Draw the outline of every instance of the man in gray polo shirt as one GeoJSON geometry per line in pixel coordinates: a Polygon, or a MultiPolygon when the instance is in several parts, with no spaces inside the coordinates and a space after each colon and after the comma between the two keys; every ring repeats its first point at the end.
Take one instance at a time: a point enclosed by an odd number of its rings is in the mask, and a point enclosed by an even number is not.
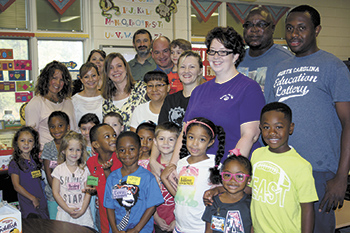
{"type": "Polygon", "coordinates": [[[137,53],[134,59],[133,59],[128,62],[134,79],[137,80],[143,80],[143,75],[149,71],[153,71],[157,66],[151,55],[150,51],[151,49],[152,37],[150,33],[150,32],[145,29],[139,29],[134,33],[133,40],[133,45],[137,53]]]}

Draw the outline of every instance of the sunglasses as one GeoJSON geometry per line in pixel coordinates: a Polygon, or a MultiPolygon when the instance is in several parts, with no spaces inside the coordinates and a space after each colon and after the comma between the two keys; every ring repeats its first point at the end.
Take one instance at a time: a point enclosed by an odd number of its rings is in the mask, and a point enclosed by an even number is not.
{"type": "Polygon", "coordinates": [[[235,173],[235,174],[228,172],[221,172],[220,175],[221,173],[222,180],[226,181],[230,181],[232,178],[233,177],[236,182],[241,183],[245,181],[247,177],[250,177],[250,175],[241,173],[235,173]]]}

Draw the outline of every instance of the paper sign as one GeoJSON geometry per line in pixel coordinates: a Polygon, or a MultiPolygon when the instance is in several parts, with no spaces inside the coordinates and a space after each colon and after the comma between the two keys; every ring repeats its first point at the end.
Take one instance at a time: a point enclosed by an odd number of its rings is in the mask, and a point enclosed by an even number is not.
{"type": "Polygon", "coordinates": [[[13,49],[0,49],[0,59],[13,59],[13,49]]]}
{"type": "Polygon", "coordinates": [[[9,71],[9,81],[25,81],[26,79],[26,74],[24,70],[23,71],[16,70],[14,71],[9,71]]]}
{"type": "Polygon", "coordinates": [[[87,185],[94,186],[98,186],[98,177],[90,176],[88,176],[87,181],[87,185]]]}
{"type": "Polygon", "coordinates": [[[5,71],[10,70],[14,70],[14,62],[12,61],[0,61],[0,70],[4,70],[5,71]]]}
{"type": "Polygon", "coordinates": [[[179,185],[194,185],[194,180],[196,179],[192,176],[181,176],[179,180],[179,185]]]}
{"type": "Polygon", "coordinates": [[[67,184],[68,186],[68,190],[72,191],[73,190],[80,190],[80,183],[78,182],[71,182],[67,184]]]}
{"type": "Polygon", "coordinates": [[[32,61],[30,60],[14,60],[14,69],[17,70],[32,70],[32,61]]]}
{"type": "Polygon", "coordinates": [[[123,188],[121,189],[112,189],[112,198],[114,199],[118,199],[123,198],[127,196],[127,189],[123,188]]]}
{"type": "Polygon", "coordinates": [[[127,180],[127,184],[136,185],[140,185],[140,183],[141,177],[132,176],[128,176],[127,180]]]}
{"type": "Polygon", "coordinates": [[[15,91],[15,82],[0,82],[0,92],[11,92],[15,91]]]}
{"type": "Polygon", "coordinates": [[[14,102],[18,103],[29,102],[33,97],[33,92],[19,92],[15,93],[15,95],[16,101],[14,102]]]}
{"type": "Polygon", "coordinates": [[[16,84],[16,90],[17,92],[26,91],[34,91],[34,86],[33,81],[17,81],[16,84]]]}
{"type": "Polygon", "coordinates": [[[33,171],[31,172],[32,178],[37,178],[41,177],[41,171],[39,170],[35,170],[37,171],[33,171]]]}

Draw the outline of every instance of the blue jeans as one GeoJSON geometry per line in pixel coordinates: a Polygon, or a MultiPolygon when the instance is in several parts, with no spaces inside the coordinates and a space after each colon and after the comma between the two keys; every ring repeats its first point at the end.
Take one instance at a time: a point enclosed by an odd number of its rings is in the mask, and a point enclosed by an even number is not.
{"type": "Polygon", "coordinates": [[[314,233],[333,233],[335,230],[335,214],[333,210],[332,210],[328,213],[327,214],[324,210],[321,212],[319,212],[319,206],[325,194],[326,186],[326,182],[331,179],[334,178],[335,174],[331,172],[320,172],[314,171],[313,174],[315,180],[315,184],[317,193],[319,200],[319,201],[314,204],[315,216],[315,222],[314,233]]]}

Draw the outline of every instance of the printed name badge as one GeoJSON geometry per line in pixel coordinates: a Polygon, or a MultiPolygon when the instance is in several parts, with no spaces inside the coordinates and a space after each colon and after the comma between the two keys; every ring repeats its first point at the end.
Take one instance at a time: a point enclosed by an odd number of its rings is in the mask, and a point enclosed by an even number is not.
{"type": "Polygon", "coordinates": [[[139,185],[140,183],[141,177],[132,176],[128,176],[127,180],[127,184],[135,185],[139,185]]]}
{"type": "Polygon", "coordinates": [[[40,170],[36,170],[31,172],[32,178],[37,178],[41,177],[41,171],[40,170]]]}
{"type": "Polygon", "coordinates": [[[80,190],[80,183],[78,182],[69,182],[71,183],[67,183],[68,187],[69,192],[70,191],[75,190],[80,190]]]}
{"type": "Polygon", "coordinates": [[[225,218],[217,216],[214,216],[213,214],[211,221],[211,229],[219,232],[224,232],[225,222],[225,218]]]}
{"type": "Polygon", "coordinates": [[[57,167],[57,161],[50,161],[50,163],[49,168],[55,169],[53,168],[57,167]]]}
{"type": "Polygon", "coordinates": [[[87,179],[87,185],[94,186],[98,186],[98,177],[90,176],[88,176],[87,179]]]}
{"type": "Polygon", "coordinates": [[[112,198],[114,199],[118,199],[123,198],[127,196],[127,189],[123,188],[121,189],[112,189],[112,198]]]}
{"type": "Polygon", "coordinates": [[[179,180],[179,185],[194,185],[195,177],[193,176],[181,176],[179,180]]]}

